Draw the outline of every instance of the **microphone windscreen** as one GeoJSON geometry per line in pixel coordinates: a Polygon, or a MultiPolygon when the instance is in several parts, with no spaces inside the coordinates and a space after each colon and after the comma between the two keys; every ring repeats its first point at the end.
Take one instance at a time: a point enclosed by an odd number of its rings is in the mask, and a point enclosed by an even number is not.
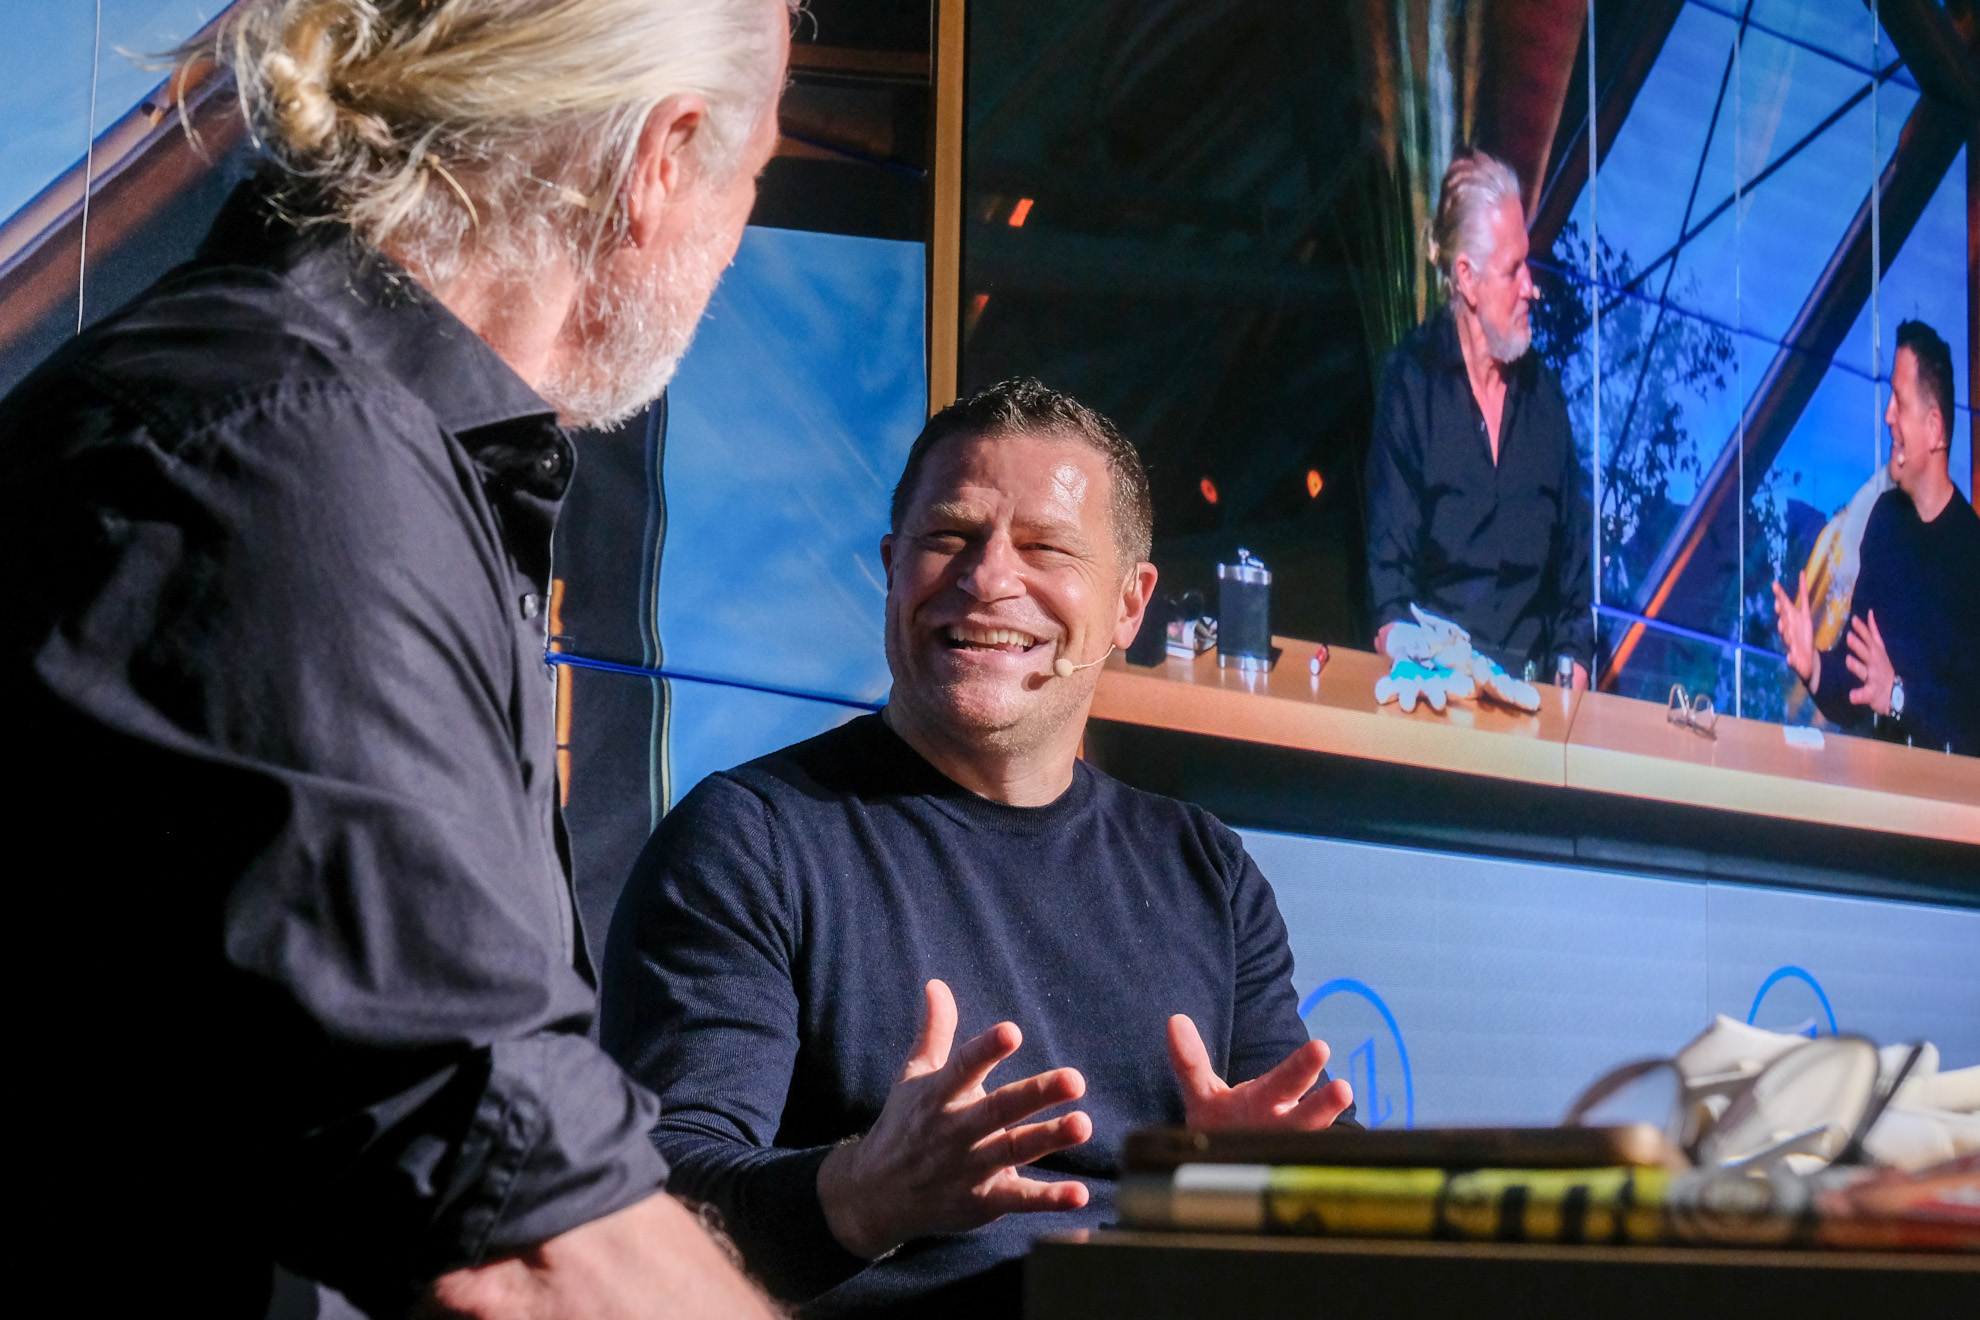
{"type": "Polygon", "coordinates": [[[1061,656],[1053,661],[1053,672],[1059,679],[1069,679],[1073,674],[1076,668],[1068,658],[1061,656]]]}

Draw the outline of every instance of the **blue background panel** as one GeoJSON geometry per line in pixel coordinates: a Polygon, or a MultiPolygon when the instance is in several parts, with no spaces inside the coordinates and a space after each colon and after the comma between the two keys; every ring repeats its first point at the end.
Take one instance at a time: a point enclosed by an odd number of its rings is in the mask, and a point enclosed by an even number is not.
{"type": "Polygon", "coordinates": [[[691,681],[669,680],[668,752],[670,781],[676,803],[705,777],[820,734],[865,712],[845,705],[691,681]]]}
{"type": "Polygon", "coordinates": [[[889,686],[881,635],[885,590],[878,550],[895,481],[925,416],[922,244],[751,226],[670,392],[665,465],[667,533],[658,594],[661,640],[667,666],[869,703],[881,699],[889,686]]]}
{"type": "Polygon", "coordinates": [[[95,49],[95,13],[93,3],[65,2],[13,6],[7,17],[8,39],[0,45],[0,115],[4,115],[8,130],[0,136],[0,217],[10,216],[83,155],[89,142],[90,71],[95,49]]]}
{"type": "Polygon", "coordinates": [[[227,6],[220,0],[102,0],[102,37],[98,56],[96,0],[24,0],[6,8],[7,39],[0,43],[0,119],[8,128],[0,137],[0,220],[10,216],[84,156],[90,141],[133,108],[167,76],[149,57],[168,51],[195,33],[227,6]],[[91,106],[93,59],[98,70],[92,129],[91,106]]]}
{"type": "Polygon", "coordinates": [[[885,588],[879,553],[895,482],[925,418],[924,247],[918,243],[750,227],[670,392],[665,464],[667,524],[657,598],[664,668],[782,690],[783,695],[675,680],[668,754],[675,802],[705,775],[823,731],[859,711],[808,697],[877,704],[890,687],[882,639],[885,588]]]}
{"type": "Polygon", "coordinates": [[[1423,851],[1246,830],[1245,843],[1274,887],[1287,923],[1308,1027],[1334,1049],[1334,1071],[1355,1083],[1369,1119],[1430,1124],[1556,1122],[1582,1087],[1619,1062],[1674,1052],[1720,1013],[1778,1030],[1802,1030],[1824,1009],[1812,986],[1821,987],[1840,1027],[1890,1042],[1922,1037],[1937,1042],[1948,1069],[1980,1061],[1980,913],[1423,851]],[[1813,984],[1791,975],[1758,992],[1783,966],[1804,969],[1813,984]]]}

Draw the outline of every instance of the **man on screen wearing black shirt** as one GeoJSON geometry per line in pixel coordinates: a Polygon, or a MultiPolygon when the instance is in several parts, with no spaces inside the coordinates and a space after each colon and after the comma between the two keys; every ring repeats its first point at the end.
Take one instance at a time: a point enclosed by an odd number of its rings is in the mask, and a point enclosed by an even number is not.
{"type": "Polygon", "coordinates": [[[1949,448],[1954,407],[1950,347],[1928,325],[1912,319],[1899,325],[1885,420],[1892,437],[1889,473],[1896,486],[1879,497],[1864,526],[1848,632],[1829,651],[1816,652],[1806,573],[1794,599],[1774,585],[1777,615],[1789,665],[1807,686],[1822,714],[1843,727],[1918,746],[1970,755],[1980,754],[1980,518],[1949,476],[1949,448]]]}
{"type": "Polygon", "coordinates": [[[655,1136],[677,1191],[715,1204],[753,1271],[813,1314],[1017,1315],[1017,1261],[1036,1234],[1106,1222],[1123,1136],[1138,1125],[1326,1127],[1351,1109],[1348,1085],[1325,1077],[1326,1045],[1308,1039],[1297,1010],[1289,943],[1270,888],[1236,836],[1201,809],[1121,785],[1077,758],[1101,659],[1133,639],[1154,584],[1147,480],[1133,449],[1108,422],[1066,397],[1024,380],[997,387],[937,414],[914,446],[894,497],[892,534],[883,539],[892,695],[885,711],[703,782],[667,818],[639,861],[612,925],[603,991],[605,1044],[663,1099],[655,1136]],[[1040,1120],[1041,1112],[1075,1100],[1082,1109],[1040,1120]]]}
{"type": "Polygon", "coordinates": [[[1450,302],[1397,348],[1386,366],[1368,461],[1368,568],[1377,651],[1383,651],[1389,625],[1409,621],[1412,602],[1469,630],[1474,646],[1516,675],[1553,679],[1560,656],[1569,657],[1575,687],[1585,686],[1592,657],[1590,518],[1581,468],[1559,383],[1532,350],[1528,307],[1536,292],[1527,268],[1528,244],[1517,178],[1505,164],[1482,152],[1467,150],[1454,159],[1443,180],[1432,245],[1450,302]]]}

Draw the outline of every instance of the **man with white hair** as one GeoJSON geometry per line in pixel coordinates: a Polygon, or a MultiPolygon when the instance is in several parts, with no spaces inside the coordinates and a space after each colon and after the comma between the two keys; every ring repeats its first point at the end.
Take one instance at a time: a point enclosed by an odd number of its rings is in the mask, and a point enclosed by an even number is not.
{"type": "Polygon", "coordinates": [[[766,1305],[695,1215],[661,1193],[668,1170],[647,1139],[658,1106],[587,1038],[595,1002],[554,795],[552,687],[542,660],[550,531],[575,458],[563,426],[601,426],[634,413],[663,388],[739,239],[773,143],[790,36],[784,0],[246,0],[208,51],[232,72],[266,167],[231,199],[196,258],[74,340],[0,403],[6,563],[5,684],[32,769],[14,810],[62,864],[17,887],[16,929],[85,954],[17,1009],[16,1077],[40,1092],[25,1195],[33,1220],[89,1246],[104,1268],[64,1282],[69,1310],[134,1315],[167,1299],[209,1316],[261,1316],[278,1265],[339,1290],[366,1313],[557,1317],[767,1316],[766,1305]]]}
{"type": "Polygon", "coordinates": [[[1474,646],[1517,676],[1552,678],[1567,663],[1575,687],[1585,686],[1593,652],[1588,499],[1560,385],[1531,350],[1529,304],[1537,293],[1527,267],[1528,243],[1517,177],[1504,163],[1478,150],[1461,152],[1445,173],[1430,246],[1448,295],[1448,304],[1401,344],[1387,363],[1368,461],[1368,567],[1377,650],[1382,652],[1390,625],[1409,620],[1412,602],[1469,630],[1474,646]]]}

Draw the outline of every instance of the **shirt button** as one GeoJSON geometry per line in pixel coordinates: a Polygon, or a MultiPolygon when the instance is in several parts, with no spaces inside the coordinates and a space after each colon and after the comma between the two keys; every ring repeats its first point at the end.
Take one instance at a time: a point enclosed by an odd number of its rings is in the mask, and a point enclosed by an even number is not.
{"type": "Polygon", "coordinates": [[[519,602],[521,615],[524,620],[532,620],[536,618],[541,608],[541,598],[538,594],[531,592],[522,595],[519,602]]]}

